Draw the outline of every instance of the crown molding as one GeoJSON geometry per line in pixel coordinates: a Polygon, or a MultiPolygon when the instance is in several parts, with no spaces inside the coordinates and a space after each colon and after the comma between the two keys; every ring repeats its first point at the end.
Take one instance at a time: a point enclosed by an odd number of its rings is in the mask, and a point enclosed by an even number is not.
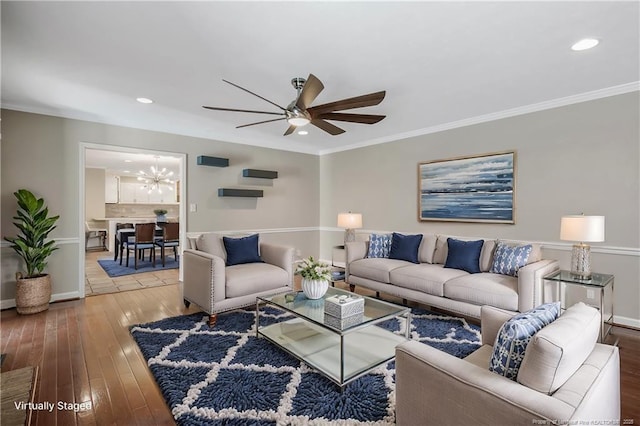
{"type": "Polygon", "coordinates": [[[382,144],[415,137],[493,121],[541,111],[565,106],[599,99],[633,92],[640,91],[640,81],[637,81],[629,83],[592,91],[524,106],[451,122],[407,132],[376,139],[365,142],[353,144],[339,148],[323,150],[319,152],[319,156],[375,145],[382,144]]]}

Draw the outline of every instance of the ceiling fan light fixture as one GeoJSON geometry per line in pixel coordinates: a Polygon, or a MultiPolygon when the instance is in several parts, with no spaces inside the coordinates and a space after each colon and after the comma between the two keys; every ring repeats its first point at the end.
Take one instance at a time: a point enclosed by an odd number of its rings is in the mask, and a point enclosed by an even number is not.
{"type": "Polygon", "coordinates": [[[291,117],[287,119],[287,120],[289,124],[298,127],[304,126],[310,123],[309,119],[305,117],[291,117]]]}

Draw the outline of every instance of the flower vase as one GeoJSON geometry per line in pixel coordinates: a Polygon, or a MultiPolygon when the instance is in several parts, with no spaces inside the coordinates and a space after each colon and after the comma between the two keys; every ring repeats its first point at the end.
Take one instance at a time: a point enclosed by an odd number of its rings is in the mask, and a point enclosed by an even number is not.
{"type": "Polygon", "coordinates": [[[329,284],[327,280],[314,280],[303,278],[302,281],[302,289],[306,297],[313,300],[322,298],[326,292],[328,288],[329,284]]]}

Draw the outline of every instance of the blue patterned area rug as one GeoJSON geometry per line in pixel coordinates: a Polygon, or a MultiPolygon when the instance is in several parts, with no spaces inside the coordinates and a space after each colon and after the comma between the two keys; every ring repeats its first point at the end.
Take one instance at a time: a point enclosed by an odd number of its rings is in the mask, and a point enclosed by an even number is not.
{"type": "Polygon", "coordinates": [[[129,267],[125,266],[126,259],[123,259],[123,264],[119,265],[119,260],[114,261],[110,258],[102,259],[98,259],[98,263],[107,274],[111,277],[116,277],[133,274],[179,268],[179,257],[178,261],[174,260],[173,254],[170,256],[165,256],[165,265],[163,268],[161,259],[156,258],[155,268],[152,264],[152,262],[147,260],[143,261],[139,259],[137,269],[134,269],[134,260],[132,256],[129,260],[129,267]]]}
{"type": "MultiPolygon", "coordinates": [[[[139,346],[167,402],[178,425],[359,425],[395,425],[395,362],[391,361],[347,385],[343,392],[329,380],[263,338],[255,338],[255,310],[239,310],[219,315],[216,326],[210,329],[207,324],[208,316],[200,313],[172,318],[132,327],[130,332],[139,346]]],[[[461,358],[480,347],[480,328],[464,320],[419,309],[413,309],[411,337],[461,358]]],[[[261,326],[280,321],[290,315],[271,307],[265,307],[260,309],[261,326]]],[[[404,333],[405,320],[395,319],[379,325],[397,333],[404,333]]]]}

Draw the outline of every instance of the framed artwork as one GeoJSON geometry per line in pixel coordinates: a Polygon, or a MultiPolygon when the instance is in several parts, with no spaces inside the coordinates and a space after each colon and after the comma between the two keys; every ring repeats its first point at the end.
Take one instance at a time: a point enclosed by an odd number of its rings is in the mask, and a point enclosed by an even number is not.
{"type": "Polygon", "coordinates": [[[418,164],[418,215],[420,221],[451,221],[468,222],[515,223],[515,178],[516,152],[511,151],[425,162],[418,164]]]}

